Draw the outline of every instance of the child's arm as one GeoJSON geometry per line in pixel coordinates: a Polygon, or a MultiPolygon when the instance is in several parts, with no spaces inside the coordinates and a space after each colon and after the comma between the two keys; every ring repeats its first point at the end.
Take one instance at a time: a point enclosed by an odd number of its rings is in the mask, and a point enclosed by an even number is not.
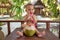
{"type": "Polygon", "coordinates": [[[33,17],[36,23],[37,23],[37,19],[35,15],[33,15],[33,17]]]}
{"type": "Polygon", "coordinates": [[[35,15],[34,15],[29,19],[33,20],[34,18],[35,23],[37,23],[37,19],[35,15]]]}
{"type": "Polygon", "coordinates": [[[28,15],[25,15],[24,18],[24,20],[27,20],[28,19],[28,15]]]}

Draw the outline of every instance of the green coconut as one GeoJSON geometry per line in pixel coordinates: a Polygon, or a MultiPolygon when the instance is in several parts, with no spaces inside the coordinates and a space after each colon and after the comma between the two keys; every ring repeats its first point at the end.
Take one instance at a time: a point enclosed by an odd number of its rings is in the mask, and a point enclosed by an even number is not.
{"type": "Polygon", "coordinates": [[[33,36],[34,35],[36,31],[34,30],[25,30],[25,32],[24,32],[26,36],[33,36]]]}

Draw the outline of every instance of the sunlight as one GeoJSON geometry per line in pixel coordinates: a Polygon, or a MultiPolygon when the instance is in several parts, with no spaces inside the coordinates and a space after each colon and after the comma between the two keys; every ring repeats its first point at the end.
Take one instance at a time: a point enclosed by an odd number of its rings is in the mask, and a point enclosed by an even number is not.
{"type": "Polygon", "coordinates": [[[34,4],[38,1],[36,0],[31,0],[31,3],[34,4]]]}

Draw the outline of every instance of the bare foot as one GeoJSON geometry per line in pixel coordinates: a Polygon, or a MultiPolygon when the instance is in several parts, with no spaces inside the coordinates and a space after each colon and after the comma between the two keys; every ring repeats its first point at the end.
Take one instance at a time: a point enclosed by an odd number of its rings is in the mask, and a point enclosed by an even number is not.
{"type": "Polygon", "coordinates": [[[44,35],[39,34],[41,35],[38,35],[38,37],[42,37],[44,35]]]}
{"type": "Polygon", "coordinates": [[[19,31],[17,31],[16,34],[20,36],[23,36],[23,33],[19,31]]]}
{"type": "Polygon", "coordinates": [[[42,33],[42,35],[45,35],[46,34],[44,30],[42,33]]]}
{"type": "Polygon", "coordinates": [[[43,37],[45,35],[45,31],[38,33],[37,37],[38,36],[39,37],[43,37]]]}
{"type": "Polygon", "coordinates": [[[37,34],[38,37],[42,37],[42,33],[41,32],[37,34]]]}

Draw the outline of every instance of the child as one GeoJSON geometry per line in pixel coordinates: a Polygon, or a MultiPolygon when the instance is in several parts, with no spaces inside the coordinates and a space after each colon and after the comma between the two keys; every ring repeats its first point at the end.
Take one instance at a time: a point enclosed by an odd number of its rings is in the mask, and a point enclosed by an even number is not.
{"type": "MultiPolygon", "coordinates": [[[[45,35],[45,31],[41,32],[40,32],[36,29],[37,27],[36,22],[37,24],[37,20],[35,15],[34,14],[34,6],[32,4],[28,4],[26,5],[25,6],[25,10],[27,13],[25,17],[24,18],[25,21],[27,21],[27,23],[26,24],[22,24],[23,31],[22,29],[23,32],[17,31],[17,34],[21,36],[23,36],[23,34],[27,35],[28,34],[24,33],[26,29],[30,29],[32,25],[32,29],[35,30],[35,34],[36,33],[38,37],[40,37],[44,35],[45,35]],[[30,20],[31,21],[28,21],[26,20],[30,20]],[[28,26],[28,27],[27,28],[27,26],[28,26]]],[[[30,36],[31,36],[31,35],[30,34],[30,36]]]]}
{"type": "Polygon", "coordinates": [[[17,33],[18,35],[23,36],[25,36],[22,34],[25,34],[27,36],[33,36],[35,34],[39,37],[43,37],[41,36],[45,35],[45,31],[41,32],[38,31],[35,27],[35,26],[31,20],[27,20],[26,22],[27,23],[23,25],[24,27],[22,31],[23,32],[17,31],[17,33]]]}
{"type": "Polygon", "coordinates": [[[25,6],[25,11],[28,13],[24,16],[24,20],[28,20],[29,19],[30,21],[31,19],[34,24],[37,29],[37,24],[36,26],[37,21],[36,16],[34,14],[34,6],[32,4],[28,4],[26,5],[25,6]]]}

